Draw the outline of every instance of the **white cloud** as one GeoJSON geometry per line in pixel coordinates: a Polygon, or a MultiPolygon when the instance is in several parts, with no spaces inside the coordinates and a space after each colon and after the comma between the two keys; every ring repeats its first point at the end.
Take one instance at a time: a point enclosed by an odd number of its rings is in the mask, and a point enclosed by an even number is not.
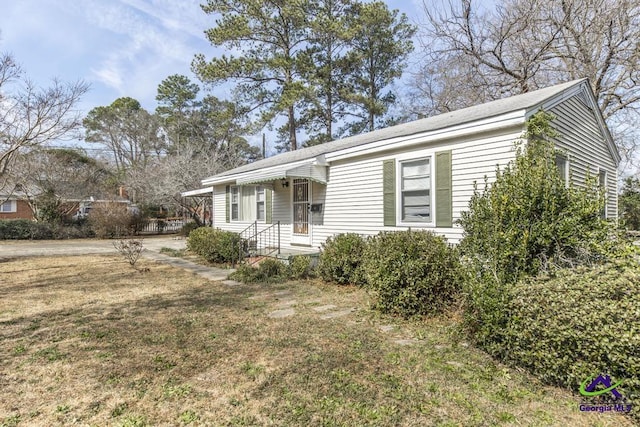
{"type": "Polygon", "coordinates": [[[157,85],[170,74],[189,74],[190,64],[194,54],[208,46],[202,32],[206,16],[201,10],[197,1],[177,2],[159,0],[148,2],[137,0],[123,0],[119,2],[107,3],[96,1],[82,3],[88,23],[96,25],[110,42],[100,57],[99,63],[92,67],[93,79],[116,90],[120,96],[130,96],[138,98],[147,108],[155,97],[157,85]]]}

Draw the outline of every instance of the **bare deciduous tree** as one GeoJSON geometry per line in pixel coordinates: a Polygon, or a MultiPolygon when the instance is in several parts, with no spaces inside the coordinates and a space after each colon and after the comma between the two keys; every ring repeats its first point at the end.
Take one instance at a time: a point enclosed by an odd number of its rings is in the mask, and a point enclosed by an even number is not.
{"type": "Polygon", "coordinates": [[[425,55],[422,68],[414,77],[414,113],[434,114],[537,89],[554,84],[585,77],[589,78],[603,115],[616,135],[620,151],[629,156],[636,147],[623,125],[631,118],[635,123],[640,117],[640,3],[630,0],[504,0],[496,4],[494,11],[482,10],[472,0],[452,1],[438,4],[424,2],[426,22],[422,27],[421,42],[425,55]]]}
{"type": "Polygon", "coordinates": [[[45,145],[49,142],[67,137],[81,125],[80,113],[74,109],[82,96],[87,92],[89,87],[85,82],[64,83],[54,79],[50,87],[39,88],[25,76],[20,67],[9,54],[1,54],[0,59],[0,181],[6,176],[14,160],[19,154],[45,145]]]}

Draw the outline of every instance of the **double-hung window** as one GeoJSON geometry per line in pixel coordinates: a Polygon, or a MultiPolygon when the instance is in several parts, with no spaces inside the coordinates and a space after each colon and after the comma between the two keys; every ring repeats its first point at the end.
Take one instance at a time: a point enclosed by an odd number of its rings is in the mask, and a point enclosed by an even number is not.
{"type": "MultiPolygon", "coordinates": [[[[599,187],[600,191],[606,196],[607,192],[607,175],[606,170],[600,168],[598,177],[599,187]]],[[[601,211],[600,213],[601,217],[601,218],[606,219],[607,215],[606,208],[606,202],[605,200],[605,205],[601,211]]]]}
{"type": "Polygon", "coordinates": [[[236,221],[240,220],[239,219],[239,187],[233,186],[230,190],[230,194],[231,220],[236,221]]]}
{"type": "Polygon", "coordinates": [[[231,221],[249,222],[256,221],[266,221],[267,217],[267,198],[269,193],[264,186],[242,185],[244,186],[231,186],[229,189],[229,196],[227,202],[231,221]]]}
{"type": "Polygon", "coordinates": [[[0,213],[11,213],[16,212],[16,202],[13,200],[9,200],[0,204],[0,213]]]}
{"type": "Polygon", "coordinates": [[[401,222],[411,222],[428,223],[432,222],[431,173],[431,165],[430,158],[400,162],[401,222]]]}
{"type": "Polygon", "coordinates": [[[569,182],[569,166],[567,157],[561,154],[556,154],[556,166],[560,177],[563,181],[566,187],[569,182]]]}
{"type": "Polygon", "coordinates": [[[259,221],[265,221],[265,189],[261,186],[256,186],[256,219],[259,221]]]}

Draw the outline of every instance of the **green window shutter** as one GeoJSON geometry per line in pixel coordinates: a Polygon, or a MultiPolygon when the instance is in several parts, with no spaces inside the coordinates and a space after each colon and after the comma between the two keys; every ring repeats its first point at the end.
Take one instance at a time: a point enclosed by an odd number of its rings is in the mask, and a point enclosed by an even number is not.
{"type": "Polygon", "coordinates": [[[435,153],[435,166],[436,170],[435,179],[435,203],[436,227],[452,227],[453,223],[452,204],[452,172],[451,151],[444,151],[435,153]]]}
{"type": "Polygon", "coordinates": [[[226,206],[225,211],[226,219],[226,223],[229,223],[230,221],[230,196],[231,198],[230,191],[230,187],[231,186],[227,185],[225,190],[226,192],[226,206]]]}
{"type": "Polygon", "coordinates": [[[272,223],[272,197],[273,191],[270,189],[266,189],[265,187],[265,223],[270,224],[272,223]]]}
{"type": "Polygon", "coordinates": [[[383,163],[383,198],[384,226],[396,226],[396,202],[395,193],[396,185],[395,160],[385,160],[383,163]]]}

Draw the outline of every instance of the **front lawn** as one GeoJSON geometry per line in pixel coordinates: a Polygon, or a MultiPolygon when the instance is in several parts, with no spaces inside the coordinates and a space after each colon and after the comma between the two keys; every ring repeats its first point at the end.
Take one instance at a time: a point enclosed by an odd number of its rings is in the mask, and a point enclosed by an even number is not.
{"type": "Polygon", "coordinates": [[[542,385],[530,376],[502,366],[468,344],[455,341],[456,319],[412,323],[380,316],[368,310],[368,298],[361,289],[295,281],[286,284],[226,286],[171,267],[142,260],[139,265],[150,270],[143,273],[135,272],[119,258],[107,256],[14,259],[0,264],[0,425],[114,425],[118,426],[171,425],[302,425],[386,426],[405,425],[630,425],[629,419],[613,414],[585,414],[578,411],[579,397],[564,390],[542,385]]]}

